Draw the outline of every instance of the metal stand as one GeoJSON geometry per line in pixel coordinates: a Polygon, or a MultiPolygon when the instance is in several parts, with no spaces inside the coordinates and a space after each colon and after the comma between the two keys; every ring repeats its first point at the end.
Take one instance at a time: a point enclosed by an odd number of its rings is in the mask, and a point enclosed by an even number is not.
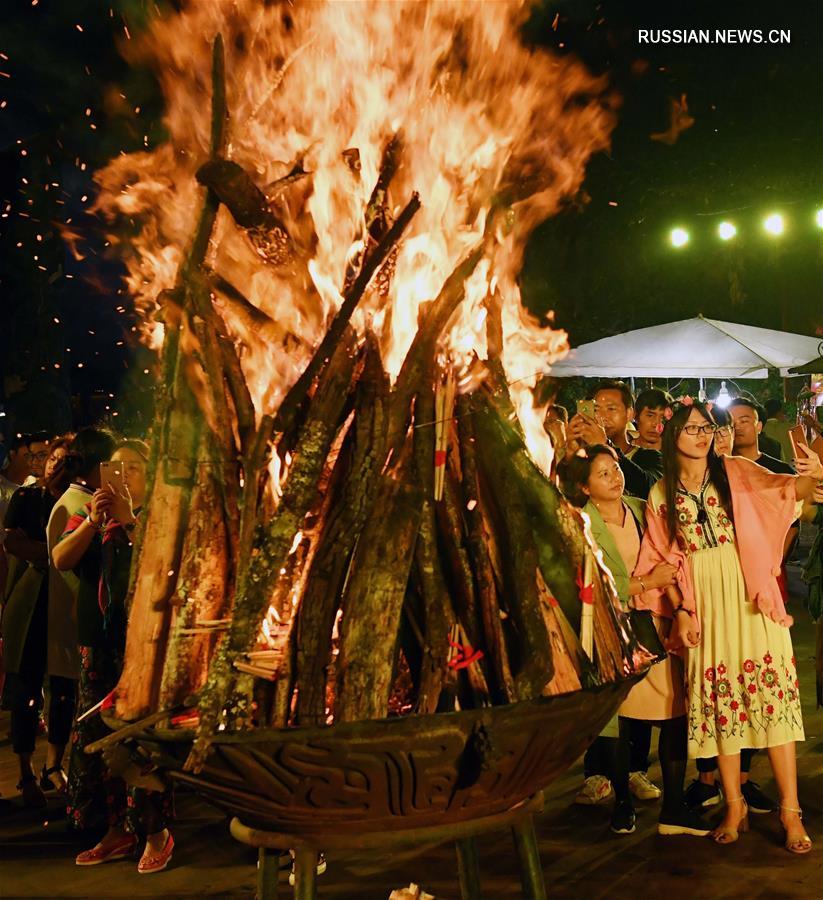
{"type": "Polygon", "coordinates": [[[231,820],[230,831],[235,840],[259,849],[258,880],[258,900],[278,900],[279,853],[288,848],[295,852],[295,883],[293,893],[294,900],[317,900],[316,868],[319,851],[372,849],[376,850],[393,849],[420,843],[435,843],[453,840],[456,845],[461,900],[483,900],[477,850],[474,838],[480,834],[507,827],[511,828],[519,860],[524,900],[546,900],[546,893],[533,822],[533,814],[542,810],[543,798],[541,793],[505,812],[482,818],[448,825],[423,827],[393,832],[336,832],[296,835],[251,828],[245,825],[236,817],[231,820]]]}

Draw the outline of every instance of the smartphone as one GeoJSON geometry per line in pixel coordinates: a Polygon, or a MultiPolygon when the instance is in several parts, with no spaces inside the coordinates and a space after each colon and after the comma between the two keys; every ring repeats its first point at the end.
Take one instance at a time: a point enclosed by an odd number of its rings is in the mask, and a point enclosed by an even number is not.
{"type": "Polygon", "coordinates": [[[124,493],[124,479],[123,466],[122,462],[105,461],[100,463],[100,483],[103,488],[111,487],[117,493],[124,493]]]}
{"type": "Polygon", "coordinates": [[[591,419],[595,419],[595,407],[594,400],[577,400],[577,413],[586,416],[591,419]]]}
{"type": "Polygon", "coordinates": [[[804,429],[802,425],[797,425],[789,429],[788,433],[792,444],[795,458],[805,458],[798,449],[798,445],[802,444],[808,447],[808,443],[804,429]]]}

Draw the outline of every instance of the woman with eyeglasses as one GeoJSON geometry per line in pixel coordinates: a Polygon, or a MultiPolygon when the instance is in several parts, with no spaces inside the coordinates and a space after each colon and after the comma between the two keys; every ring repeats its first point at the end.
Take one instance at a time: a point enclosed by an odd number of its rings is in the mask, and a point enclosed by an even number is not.
{"type": "Polygon", "coordinates": [[[785,849],[797,854],[809,852],[812,843],[803,827],[797,792],[795,742],[804,738],[798,683],[789,625],[778,583],[785,534],[796,516],[798,502],[811,494],[823,471],[819,457],[810,452],[794,462],[798,476],[773,474],[747,459],[712,452],[718,426],[709,408],[689,397],[677,404],[664,430],[662,445],[664,475],[650,492],[647,525],[637,572],[650,571],[661,559],[678,566],[677,583],[663,591],[647,591],[636,605],[672,611],[685,652],[687,680],[688,756],[699,758],[717,756],[726,803],[725,816],[712,835],[721,845],[735,841],[748,825],[746,804],[740,790],[740,750],[746,748],[767,748],[780,796],[780,818],[786,833],[785,849]]]}

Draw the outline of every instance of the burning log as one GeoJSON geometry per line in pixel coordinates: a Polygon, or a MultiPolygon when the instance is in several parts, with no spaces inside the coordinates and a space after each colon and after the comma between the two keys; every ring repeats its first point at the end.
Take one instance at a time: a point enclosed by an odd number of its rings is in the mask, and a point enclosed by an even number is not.
{"type": "MultiPolygon", "coordinates": [[[[203,263],[219,205],[211,194],[206,195],[186,260],[181,267],[172,302],[167,304],[166,337],[163,348],[162,377],[167,389],[164,401],[158,404],[154,429],[157,439],[153,442],[148,477],[146,511],[135,546],[128,602],[132,626],[128,631],[124,669],[119,683],[116,707],[118,716],[127,719],[141,717],[156,704],[160,686],[169,617],[169,604],[179,567],[194,471],[194,460],[201,420],[186,374],[185,346],[193,337],[189,318],[194,302],[189,280],[203,263]]],[[[225,68],[222,37],[218,36],[214,41],[212,67],[213,94],[212,101],[211,150],[213,156],[223,151],[226,138],[225,68]]]]}
{"type": "Polygon", "coordinates": [[[335,346],[348,325],[374,274],[398,241],[420,207],[419,195],[414,194],[392,227],[372,253],[368,254],[358,275],[345,294],[343,303],[337,312],[327,332],[308,365],[282,402],[274,421],[274,432],[286,432],[291,428],[295,416],[318,374],[327,363],[335,346]]]}
{"type": "MultiPolygon", "coordinates": [[[[310,726],[494,704],[574,690],[633,672],[632,645],[599,569],[577,584],[591,552],[582,524],[534,463],[535,437],[517,418],[527,386],[506,387],[553,358],[560,340],[531,323],[516,376],[509,367],[520,301],[513,275],[520,262],[517,240],[581,180],[587,151],[556,160],[556,147],[576,147],[563,122],[569,114],[588,135],[600,120],[589,110],[550,117],[546,178],[525,178],[515,211],[499,207],[518,176],[506,159],[539,161],[542,144],[522,131],[555,95],[527,52],[506,43],[517,70],[519,104],[501,105],[500,72],[474,44],[487,29],[469,29],[461,4],[448,5],[441,16],[417,18],[425,3],[408,7],[415,27],[440,29],[449,16],[459,19],[449,31],[449,64],[440,62],[444,33],[422,74],[405,57],[386,102],[405,104],[399,116],[381,116],[378,104],[359,122],[347,118],[363,99],[349,83],[331,118],[280,108],[292,80],[318,64],[311,40],[275,55],[291,61],[264,97],[237,91],[245,110],[271,111],[277,128],[262,122],[232,136],[233,151],[249,170],[228,159],[222,42],[215,40],[210,158],[194,171],[199,145],[171,158],[205,189],[201,215],[165,306],[162,383],[153,435],[150,488],[135,556],[126,666],[118,690],[118,715],[160,721],[182,702],[197,706],[200,724],[185,768],[208,771],[210,745],[222,730],[241,742],[254,724],[253,697],[261,724],[310,726]],[[437,106],[434,123],[451,122],[455,104],[468,112],[453,123],[456,138],[471,130],[466,160],[451,139],[442,147],[414,118],[437,106]],[[283,304],[270,319],[235,288],[261,276],[272,299],[282,290],[283,304]],[[212,227],[222,202],[259,253],[232,253],[235,230],[212,227]],[[290,173],[261,191],[251,174],[274,159],[299,160],[290,173]],[[586,658],[579,639],[582,589],[592,598],[592,659],[586,658]],[[296,243],[312,251],[298,273],[290,270],[296,243]],[[397,215],[388,190],[411,198],[397,215]],[[500,112],[478,124],[478,103],[500,112]],[[272,203],[307,175],[312,183],[272,203]],[[435,380],[450,384],[436,408],[435,380]],[[263,134],[259,167],[250,160],[263,134]],[[547,196],[525,196],[533,184],[547,196]],[[266,377],[274,359],[278,382],[266,377]]],[[[346,5],[298,4],[289,12],[304,36],[317,23],[318,51],[337,34],[322,16],[348,14],[346,5]]],[[[512,25],[496,4],[485,5],[504,41],[512,25]]],[[[233,76],[247,64],[242,52],[231,59],[233,76]]],[[[157,233],[177,234],[177,222],[157,233]]],[[[269,23],[272,6],[257,18],[269,23]]]]}
{"type": "Polygon", "coordinates": [[[336,721],[346,721],[385,717],[388,710],[389,693],[393,680],[396,638],[422,512],[422,493],[412,480],[411,454],[407,453],[394,470],[383,474],[370,518],[360,537],[344,599],[338,672],[338,683],[335,713],[336,721]],[[387,543],[384,538],[387,532],[393,539],[387,543]]]}
{"type": "Polygon", "coordinates": [[[295,249],[286,227],[271,210],[265,194],[257,187],[248,173],[237,163],[223,159],[212,159],[201,166],[197,173],[197,180],[209,189],[219,201],[225,204],[236,221],[245,231],[260,257],[275,267],[285,266],[294,259],[295,249]]]}
{"type": "Polygon", "coordinates": [[[356,416],[338,464],[346,469],[345,481],[319,535],[319,549],[313,561],[298,615],[297,650],[298,683],[297,720],[300,724],[320,724],[326,721],[326,701],[333,628],[352,553],[369,514],[383,457],[385,403],[388,395],[388,384],[374,340],[368,340],[364,364],[355,396],[356,416]]]}
{"type": "Polygon", "coordinates": [[[271,521],[254,537],[254,550],[245,557],[243,567],[238,572],[238,586],[229,633],[214,657],[200,703],[201,738],[192,753],[192,763],[196,764],[209,738],[217,729],[224,705],[229,699],[234,688],[233,663],[235,658],[248,650],[255,637],[279,572],[287,557],[295,535],[316,499],[316,488],[326,462],[328,451],[337,431],[355,364],[355,334],[349,330],[346,338],[339,343],[319,383],[310,413],[304,425],[279,505],[271,521]]]}
{"type": "Polygon", "coordinates": [[[172,608],[169,640],[158,700],[161,707],[177,707],[205,684],[214,644],[221,633],[212,623],[222,621],[225,614],[227,599],[231,594],[230,550],[229,531],[224,515],[222,492],[223,479],[217,476],[213,460],[214,450],[209,439],[201,443],[196,480],[188,512],[188,522],[181,554],[181,566],[174,594],[170,601],[172,608]]]}
{"type": "Polygon", "coordinates": [[[482,644],[488,648],[489,664],[494,674],[493,689],[497,703],[512,702],[516,697],[501,620],[502,612],[500,608],[488,546],[488,538],[484,531],[476,459],[476,441],[469,397],[461,397],[458,402],[459,444],[463,477],[463,515],[467,523],[468,549],[477,584],[477,591],[483,635],[482,644]]]}

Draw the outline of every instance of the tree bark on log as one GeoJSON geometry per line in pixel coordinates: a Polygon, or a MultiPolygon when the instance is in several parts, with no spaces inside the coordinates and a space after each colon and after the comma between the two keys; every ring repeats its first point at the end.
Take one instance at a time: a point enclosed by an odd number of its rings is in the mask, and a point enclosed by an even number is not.
{"type": "Polygon", "coordinates": [[[415,417],[418,423],[414,433],[414,451],[417,482],[421,485],[423,497],[420,525],[414,552],[415,572],[424,613],[417,708],[420,713],[435,713],[446,679],[449,650],[447,638],[455,617],[450,596],[442,570],[437,543],[437,532],[433,493],[433,474],[435,439],[434,421],[435,413],[433,379],[424,380],[415,402],[415,417]]]}
{"type": "Polygon", "coordinates": [[[398,628],[422,512],[422,495],[410,476],[410,460],[399,461],[395,472],[382,475],[379,491],[368,522],[359,539],[344,597],[335,710],[335,720],[339,722],[380,718],[387,716],[389,695],[392,684],[398,628]]]}
{"type": "MultiPolygon", "coordinates": [[[[193,475],[194,455],[201,419],[186,378],[186,366],[182,354],[187,341],[193,339],[189,317],[194,302],[188,285],[203,263],[219,205],[217,198],[206,192],[194,235],[186,257],[180,268],[172,302],[166,304],[166,327],[161,370],[166,393],[158,408],[154,426],[159,438],[154,441],[150,464],[145,516],[135,548],[127,605],[130,619],[124,668],[117,686],[116,713],[122,719],[140,718],[156,705],[167,638],[170,599],[178,570],[193,475]]],[[[211,151],[214,157],[224,150],[227,120],[223,42],[218,34],[213,45],[211,151]]]]}
{"type": "MultiPolygon", "coordinates": [[[[220,645],[210,667],[209,678],[202,692],[198,737],[186,765],[196,770],[202,764],[209,740],[216,730],[225,705],[230,699],[235,683],[234,660],[249,649],[257,634],[257,626],[266,612],[279,571],[283,566],[296,533],[317,498],[317,486],[324,469],[331,444],[338,429],[355,364],[356,335],[350,329],[338,344],[331,361],[321,377],[294,455],[282,498],[271,521],[257,531],[252,553],[244,556],[246,561],[238,575],[238,583],[230,631],[227,637],[220,645]]],[[[230,707],[226,712],[231,719],[230,707]]]]}
{"type": "Polygon", "coordinates": [[[505,419],[498,410],[508,411],[510,403],[497,394],[492,402],[479,396],[475,420],[479,438],[484,444],[487,440],[497,447],[515,473],[518,491],[522,496],[524,507],[530,520],[543,576],[554,597],[558,600],[567,619],[575,630],[579,631],[581,614],[576,567],[570,562],[567,544],[561,531],[564,500],[557,489],[538,469],[529,455],[519,429],[508,417],[514,414],[513,406],[505,419]]]}
{"type": "Polygon", "coordinates": [[[312,564],[297,623],[296,654],[298,678],[297,724],[323,724],[326,720],[326,701],[332,630],[341,601],[344,582],[358,537],[366,523],[377,486],[377,477],[384,461],[385,409],[389,387],[375,339],[367,337],[364,367],[355,392],[355,417],[349,436],[346,480],[338,500],[330,510],[319,538],[319,547],[312,564]]]}
{"type": "Polygon", "coordinates": [[[224,618],[232,591],[230,581],[231,560],[229,532],[223,511],[221,480],[215,471],[209,440],[203,440],[198,460],[197,482],[192,494],[176,589],[171,601],[172,608],[170,634],[158,701],[161,708],[177,707],[202,687],[207,678],[209,662],[217,639],[221,633],[210,624],[224,618]]]}
{"type": "Polygon", "coordinates": [[[467,524],[467,545],[477,585],[477,595],[482,626],[483,640],[489,659],[488,667],[491,671],[490,685],[496,703],[512,703],[516,696],[502,627],[501,614],[487,540],[484,534],[481,501],[476,459],[476,440],[470,402],[466,395],[457,398],[459,444],[463,477],[462,483],[464,516],[467,524]]]}
{"type": "Polygon", "coordinates": [[[519,700],[540,696],[553,675],[553,667],[550,638],[542,612],[535,576],[538,559],[529,515],[511,464],[511,454],[501,439],[496,414],[483,404],[477,404],[475,423],[478,456],[487,484],[495,487],[487,492],[494,500],[494,510],[489,510],[496,523],[495,531],[507,570],[506,583],[510,590],[507,596],[509,609],[517,634],[520,651],[519,659],[510,659],[519,700]]]}
{"type": "Polygon", "coordinates": [[[469,253],[457,266],[447,279],[437,298],[427,307],[400,371],[393,394],[388,425],[388,449],[390,454],[396,455],[404,443],[410,419],[412,401],[422,382],[423,376],[433,362],[437,343],[444,328],[462,301],[465,293],[464,283],[473,272],[483,255],[484,249],[482,244],[469,253]]]}

